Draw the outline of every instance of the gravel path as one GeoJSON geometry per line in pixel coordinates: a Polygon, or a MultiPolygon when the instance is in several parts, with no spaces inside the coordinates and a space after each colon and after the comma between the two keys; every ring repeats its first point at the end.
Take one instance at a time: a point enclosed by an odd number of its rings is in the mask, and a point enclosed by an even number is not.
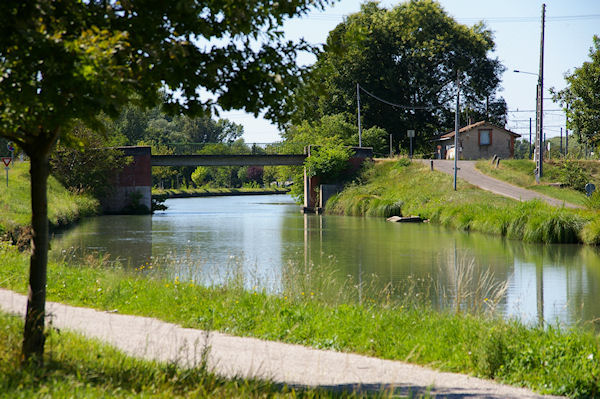
{"type": "MultiPolygon", "coordinates": [[[[397,361],[384,360],[360,355],[313,349],[297,345],[232,336],[220,333],[184,328],[147,317],[129,316],[48,302],[47,311],[55,328],[73,330],[104,341],[131,355],[161,361],[176,361],[183,365],[193,365],[199,363],[204,348],[209,348],[209,366],[219,374],[227,376],[256,377],[292,385],[311,386],[323,386],[338,390],[356,387],[368,391],[377,391],[386,386],[401,395],[429,393],[433,396],[448,398],[549,398],[552,396],[540,396],[528,390],[504,385],[464,375],[434,371],[426,368],[397,361]]],[[[0,309],[23,316],[26,308],[26,297],[7,290],[0,289],[0,309]]]]}
{"type": "MultiPolygon", "coordinates": [[[[476,161],[470,161],[458,160],[458,177],[468,182],[485,190],[507,197],[522,201],[526,201],[534,199],[540,199],[554,206],[560,207],[563,206],[570,208],[579,208],[576,205],[559,200],[534,191],[525,189],[491,177],[479,172],[475,167],[476,161]]],[[[434,160],[434,169],[446,173],[453,175],[454,171],[454,160],[434,160]]],[[[430,165],[430,160],[419,160],[424,163],[430,165]]]]}

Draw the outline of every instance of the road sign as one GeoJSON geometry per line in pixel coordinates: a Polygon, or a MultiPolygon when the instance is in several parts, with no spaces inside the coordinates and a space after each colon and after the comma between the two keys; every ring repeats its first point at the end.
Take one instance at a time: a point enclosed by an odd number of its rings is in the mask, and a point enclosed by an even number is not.
{"type": "Polygon", "coordinates": [[[9,142],[8,144],[7,142],[7,147],[8,151],[13,152],[14,152],[15,148],[13,144],[14,143],[9,142]]]}
{"type": "Polygon", "coordinates": [[[415,137],[415,130],[407,130],[407,137],[411,138],[415,137]]]}
{"type": "Polygon", "coordinates": [[[585,186],[586,195],[589,197],[593,194],[596,188],[594,184],[592,183],[587,183],[585,186]]]}
{"type": "Polygon", "coordinates": [[[10,165],[12,158],[8,157],[2,157],[2,161],[5,167],[8,168],[9,164],[10,165]]]}

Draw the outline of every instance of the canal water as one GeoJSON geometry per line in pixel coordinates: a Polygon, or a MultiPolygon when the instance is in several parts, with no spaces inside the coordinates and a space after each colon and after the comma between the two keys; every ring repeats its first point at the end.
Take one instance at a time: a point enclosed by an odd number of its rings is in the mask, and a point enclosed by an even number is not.
{"type": "MultiPolygon", "coordinates": [[[[476,277],[488,270],[493,276],[493,282],[507,284],[506,294],[497,307],[502,314],[517,317],[526,322],[536,322],[542,319],[550,323],[572,324],[592,321],[600,317],[600,254],[596,248],[574,245],[550,245],[528,244],[475,233],[459,232],[428,224],[406,224],[390,223],[378,218],[304,215],[290,197],[284,195],[167,199],[168,210],[150,216],[102,216],[85,220],[73,228],[56,234],[52,242],[51,256],[57,258],[108,257],[110,264],[119,264],[125,267],[159,271],[167,277],[210,284],[219,284],[229,281],[241,281],[248,289],[264,289],[270,292],[286,293],[286,276],[295,271],[299,276],[310,270],[323,278],[338,280],[349,279],[361,284],[376,277],[378,286],[411,284],[410,295],[427,295],[434,305],[453,306],[451,301],[444,301],[442,297],[459,296],[463,283],[459,277],[470,263],[474,266],[476,277]]],[[[488,301],[484,296],[476,301],[488,301]]]]}

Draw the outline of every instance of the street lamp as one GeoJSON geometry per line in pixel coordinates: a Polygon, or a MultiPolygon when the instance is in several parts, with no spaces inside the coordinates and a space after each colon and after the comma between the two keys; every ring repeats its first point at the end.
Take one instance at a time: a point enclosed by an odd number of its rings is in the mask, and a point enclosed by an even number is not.
{"type": "Polygon", "coordinates": [[[535,178],[538,185],[543,174],[543,132],[543,75],[514,69],[513,72],[532,75],[538,77],[538,81],[536,93],[536,135],[534,157],[536,163],[535,178]]]}
{"type": "Polygon", "coordinates": [[[513,70],[513,72],[518,73],[530,74],[531,75],[538,76],[538,74],[536,73],[529,72],[518,70],[514,69],[516,70],[513,70]]]}

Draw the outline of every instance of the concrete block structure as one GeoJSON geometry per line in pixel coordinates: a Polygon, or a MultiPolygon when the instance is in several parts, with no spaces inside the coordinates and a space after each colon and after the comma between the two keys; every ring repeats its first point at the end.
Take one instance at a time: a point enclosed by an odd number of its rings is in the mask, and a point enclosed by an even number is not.
{"type": "MultiPolygon", "coordinates": [[[[495,155],[503,159],[512,158],[514,155],[514,147],[515,141],[520,135],[504,128],[497,126],[486,121],[480,121],[459,129],[458,146],[459,159],[471,160],[480,159],[491,158],[495,155]]],[[[453,131],[443,135],[435,142],[441,147],[439,155],[443,158],[454,159],[454,138],[455,132],[453,131]]]]}
{"type": "Polygon", "coordinates": [[[131,157],[131,163],[126,166],[120,171],[116,171],[113,180],[113,189],[110,195],[102,201],[102,204],[104,212],[113,214],[138,212],[143,213],[144,207],[150,212],[151,208],[151,193],[152,183],[151,160],[151,147],[141,146],[135,146],[133,147],[119,147],[118,150],[122,150],[125,156],[131,157]]]}

